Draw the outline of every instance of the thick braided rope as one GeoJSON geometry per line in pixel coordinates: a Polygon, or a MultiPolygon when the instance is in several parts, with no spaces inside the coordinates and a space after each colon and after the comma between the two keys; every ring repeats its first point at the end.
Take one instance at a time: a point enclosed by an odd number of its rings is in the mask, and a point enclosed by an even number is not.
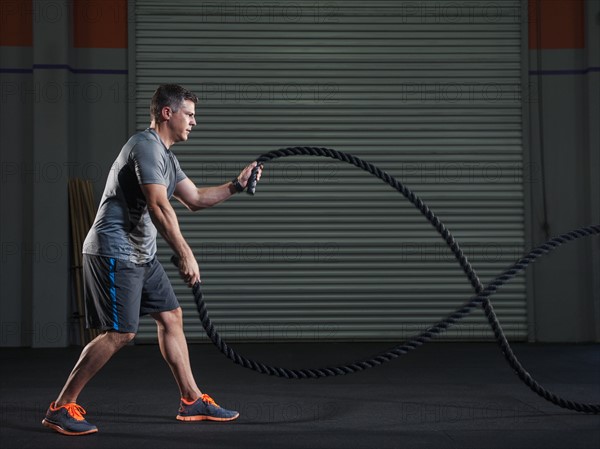
{"type": "Polygon", "coordinates": [[[209,317],[199,284],[194,285],[193,293],[201,321],[208,337],[221,352],[235,363],[261,373],[292,379],[307,379],[341,375],[353,373],[377,366],[408,353],[444,332],[469,314],[478,304],[482,306],[497,341],[506,359],[522,381],[537,394],[555,405],[572,410],[588,413],[600,413],[600,404],[586,404],[564,399],[542,387],[523,367],[513,352],[490,302],[489,298],[504,285],[525,269],[538,258],[548,254],[561,245],[585,237],[600,234],[600,225],[585,227],[563,234],[548,241],[534,249],[484,287],[459,245],[447,228],[422,200],[409,189],[396,179],[372,164],[350,154],[326,148],[316,147],[290,147],[263,154],[257,159],[257,163],[264,163],[278,158],[299,155],[321,156],[336,159],[356,166],[374,175],[398,191],[419,210],[444,240],[455,256],[477,294],[460,308],[424,331],[401,344],[370,358],[339,366],[308,369],[292,369],[272,366],[251,360],[239,354],[222,339],[209,317]]]}

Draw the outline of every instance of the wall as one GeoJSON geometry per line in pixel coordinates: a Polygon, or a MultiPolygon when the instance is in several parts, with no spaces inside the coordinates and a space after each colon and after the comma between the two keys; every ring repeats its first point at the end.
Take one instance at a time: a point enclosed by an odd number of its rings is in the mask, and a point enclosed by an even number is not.
{"type": "MultiPolygon", "coordinates": [[[[599,200],[600,185],[598,179],[600,143],[600,1],[557,0],[529,0],[530,148],[530,175],[531,201],[530,214],[532,243],[536,245],[543,243],[547,238],[586,225],[600,223],[599,200]]],[[[595,238],[584,240],[560,249],[551,258],[544,258],[531,269],[532,325],[529,330],[533,340],[540,341],[578,342],[600,340],[600,300],[598,259],[600,255],[600,240],[595,238]]]]}
{"type": "Polygon", "coordinates": [[[1,5],[0,77],[2,110],[0,120],[1,165],[0,194],[2,205],[1,240],[0,346],[65,346],[71,341],[70,272],[67,183],[68,177],[85,177],[95,180],[98,196],[115,155],[127,136],[127,0],[88,1],[2,0],[1,5]]]}
{"type": "MultiPolygon", "coordinates": [[[[0,5],[0,209],[0,346],[61,347],[73,341],[70,334],[68,222],[66,182],[69,175],[94,179],[97,199],[116,152],[127,138],[128,94],[134,91],[127,72],[127,0],[1,0],[0,5]]],[[[529,96],[525,107],[529,109],[529,178],[525,180],[531,197],[527,215],[532,243],[539,244],[550,234],[554,235],[590,223],[600,223],[600,23],[600,1],[542,0],[538,18],[537,0],[530,0],[528,12],[522,16],[529,19],[529,96]]],[[[600,341],[600,241],[596,237],[558,251],[554,257],[538,262],[530,273],[531,339],[537,341],[600,341]]]]}

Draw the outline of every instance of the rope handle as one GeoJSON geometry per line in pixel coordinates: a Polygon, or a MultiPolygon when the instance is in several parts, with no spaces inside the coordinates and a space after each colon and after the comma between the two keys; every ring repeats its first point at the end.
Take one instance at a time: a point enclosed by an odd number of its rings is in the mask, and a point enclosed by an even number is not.
{"type": "Polygon", "coordinates": [[[248,181],[247,188],[247,194],[252,195],[252,197],[255,193],[257,184],[257,176],[260,163],[259,164],[257,160],[257,165],[252,169],[250,177],[248,181]]]}
{"type": "MultiPolygon", "coordinates": [[[[197,281],[192,287],[192,291],[197,307],[199,302],[203,300],[203,295],[201,287],[201,283],[197,281]]],[[[180,264],[180,259],[178,255],[173,254],[170,259],[173,265],[177,268],[179,268],[180,264]]]]}

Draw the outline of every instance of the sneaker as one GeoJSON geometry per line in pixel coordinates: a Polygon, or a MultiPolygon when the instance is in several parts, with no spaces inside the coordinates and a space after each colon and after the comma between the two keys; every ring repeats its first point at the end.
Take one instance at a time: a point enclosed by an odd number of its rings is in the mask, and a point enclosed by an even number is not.
{"type": "Polygon", "coordinates": [[[97,427],[87,422],[83,416],[87,413],[81,406],[75,403],[69,403],[59,407],[55,407],[54,401],[50,406],[42,423],[45,426],[51,428],[60,433],[66,435],[84,435],[98,432],[97,427]]]}
{"type": "Polygon", "coordinates": [[[217,421],[230,421],[235,419],[239,416],[238,412],[225,409],[221,407],[207,394],[203,394],[200,398],[193,402],[189,402],[181,398],[181,404],[179,410],[179,414],[175,417],[179,420],[184,421],[200,421],[204,420],[217,421]]]}

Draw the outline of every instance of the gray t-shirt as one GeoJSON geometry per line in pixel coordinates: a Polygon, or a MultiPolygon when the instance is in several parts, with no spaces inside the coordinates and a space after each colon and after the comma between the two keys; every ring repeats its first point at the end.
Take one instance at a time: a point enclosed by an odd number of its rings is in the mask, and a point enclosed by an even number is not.
{"type": "Polygon", "coordinates": [[[148,262],[154,258],[156,251],[156,241],[157,231],[151,220],[144,195],[141,189],[140,184],[161,184],[166,186],[168,198],[173,195],[176,184],[186,178],[174,154],[165,147],[157,133],[152,128],[134,134],[124,146],[111,168],[95,220],[83,244],[83,253],[123,259],[139,264],[148,262]]]}

